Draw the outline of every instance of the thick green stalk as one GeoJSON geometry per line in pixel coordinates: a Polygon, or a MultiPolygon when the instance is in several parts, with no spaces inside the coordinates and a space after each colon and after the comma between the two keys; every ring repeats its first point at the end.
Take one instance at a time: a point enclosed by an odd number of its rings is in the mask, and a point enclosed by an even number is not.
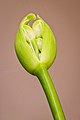
{"type": "Polygon", "coordinates": [[[51,109],[54,120],[66,120],[61,106],[59,99],[54,86],[51,79],[49,74],[46,68],[47,67],[41,66],[40,66],[36,73],[37,76],[40,81],[41,84],[45,93],[49,104],[51,109]]]}

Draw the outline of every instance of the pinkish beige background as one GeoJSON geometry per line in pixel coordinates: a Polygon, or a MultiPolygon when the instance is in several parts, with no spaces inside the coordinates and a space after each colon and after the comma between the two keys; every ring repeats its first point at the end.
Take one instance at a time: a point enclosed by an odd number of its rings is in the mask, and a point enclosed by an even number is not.
{"type": "Polygon", "coordinates": [[[57,56],[55,62],[49,70],[49,71],[54,83],[65,113],[66,117],[67,120],[80,120],[80,1],[78,0],[0,0],[0,120],[53,120],[51,112],[45,96],[41,86],[37,78],[27,73],[22,67],[18,61],[18,60],[15,54],[14,47],[14,43],[15,35],[19,25],[21,19],[27,14],[31,12],[33,12],[40,15],[51,27],[56,37],[57,45],[57,56]]]}

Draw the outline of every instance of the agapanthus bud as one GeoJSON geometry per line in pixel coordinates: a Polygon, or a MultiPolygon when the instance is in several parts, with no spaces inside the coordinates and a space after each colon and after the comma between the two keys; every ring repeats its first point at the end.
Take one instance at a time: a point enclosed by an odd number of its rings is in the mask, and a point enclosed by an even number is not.
{"type": "Polygon", "coordinates": [[[45,67],[48,69],[50,67],[54,60],[56,55],[56,44],[54,35],[50,28],[44,20],[37,15],[36,17],[33,13],[31,13],[27,15],[21,22],[18,30],[16,35],[15,44],[15,48],[17,56],[20,62],[26,70],[32,74],[35,74],[36,69],[41,65],[47,66],[45,67]],[[33,19],[33,23],[31,26],[30,23],[33,19]]]}

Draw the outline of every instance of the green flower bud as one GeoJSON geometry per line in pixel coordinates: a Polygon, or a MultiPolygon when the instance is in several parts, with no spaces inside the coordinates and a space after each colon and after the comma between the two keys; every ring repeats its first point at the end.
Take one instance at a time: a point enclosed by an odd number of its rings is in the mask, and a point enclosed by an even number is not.
{"type": "Polygon", "coordinates": [[[16,35],[15,44],[15,48],[17,56],[20,62],[26,70],[32,74],[35,74],[36,69],[41,65],[43,65],[48,69],[50,67],[54,60],[56,55],[56,45],[55,38],[50,28],[44,20],[37,15],[36,17],[33,13],[30,14],[28,14],[21,22],[18,30],[16,35]],[[33,23],[31,26],[30,23],[33,19],[33,23]]]}

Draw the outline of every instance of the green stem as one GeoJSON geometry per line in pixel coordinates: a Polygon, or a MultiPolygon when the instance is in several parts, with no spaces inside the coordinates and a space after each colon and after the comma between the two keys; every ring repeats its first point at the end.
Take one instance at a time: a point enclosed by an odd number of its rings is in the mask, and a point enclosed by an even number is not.
{"type": "Polygon", "coordinates": [[[54,86],[51,79],[49,74],[46,68],[47,67],[41,66],[40,66],[37,71],[36,74],[36,75],[40,81],[41,84],[46,95],[48,102],[50,106],[51,110],[54,120],[66,120],[66,119],[63,112],[59,99],[54,86]]]}

